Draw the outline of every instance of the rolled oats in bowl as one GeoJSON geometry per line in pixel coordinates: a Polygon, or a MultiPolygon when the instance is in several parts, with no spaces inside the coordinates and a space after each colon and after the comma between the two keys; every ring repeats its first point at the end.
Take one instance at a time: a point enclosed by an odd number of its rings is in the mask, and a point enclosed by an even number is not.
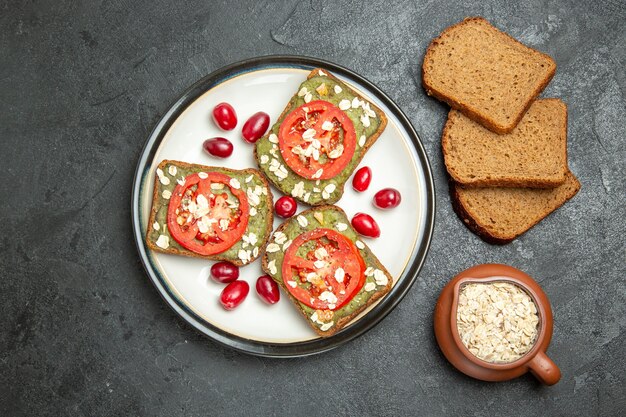
{"type": "Polygon", "coordinates": [[[484,361],[492,363],[508,363],[518,360],[532,348],[537,338],[539,327],[539,318],[536,306],[529,294],[517,285],[502,281],[486,283],[469,283],[462,286],[459,294],[457,312],[457,330],[463,344],[476,357],[484,361]]]}

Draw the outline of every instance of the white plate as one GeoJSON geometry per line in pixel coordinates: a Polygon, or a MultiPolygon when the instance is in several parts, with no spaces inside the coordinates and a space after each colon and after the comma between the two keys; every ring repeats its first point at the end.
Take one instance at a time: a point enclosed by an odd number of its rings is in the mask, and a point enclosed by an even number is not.
{"type": "MultiPolygon", "coordinates": [[[[262,57],[220,70],[199,81],[174,104],[155,129],[147,143],[139,162],[133,193],[133,218],[137,242],[141,257],[151,278],[168,303],[195,327],[218,341],[247,352],[271,356],[296,356],[327,350],[359,335],[381,320],[400,300],[413,282],[425,257],[432,231],[434,211],[433,186],[427,159],[415,132],[395,104],[374,86],[354,73],[329,63],[302,57],[262,57]],[[346,192],[337,205],[344,209],[349,217],[360,211],[370,213],[381,227],[381,238],[365,240],[376,255],[394,277],[394,287],[390,293],[354,320],[352,324],[331,338],[321,339],[313,331],[283,293],[280,302],[272,306],[265,304],[255,292],[256,278],[263,274],[259,260],[240,269],[240,278],[250,283],[251,291],[246,300],[233,311],[225,311],[219,303],[219,295],[224,286],[209,279],[210,261],[152,252],[145,247],[144,238],[150,207],[156,166],[164,159],[239,169],[254,167],[253,147],[241,138],[241,127],[250,115],[262,110],[270,115],[273,124],[308,73],[314,67],[323,67],[333,73],[383,110],[389,119],[387,128],[367,153],[359,166],[369,166],[374,174],[367,192],[358,193],[351,188],[351,179],[346,185],[346,192]],[[232,132],[223,132],[216,127],[210,116],[212,108],[220,102],[228,102],[235,108],[238,118],[238,126],[232,132]],[[231,157],[224,159],[214,158],[203,151],[202,144],[205,139],[217,136],[227,137],[235,146],[231,157]],[[386,211],[376,209],[371,202],[376,191],[386,187],[398,188],[403,198],[399,207],[386,211]]],[[[275,200],[282,194],[273,189],[275,200]]],[[[282,222],[275,218],[274,228],[282,222]]],[[[299,211],[309,208],[301,205],[299,211]]]]}

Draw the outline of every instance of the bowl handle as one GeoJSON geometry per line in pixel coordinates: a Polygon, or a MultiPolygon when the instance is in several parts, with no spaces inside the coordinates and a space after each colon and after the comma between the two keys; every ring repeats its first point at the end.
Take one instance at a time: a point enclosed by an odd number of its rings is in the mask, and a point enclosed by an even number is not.
{"type": "Polygon", "coordinates": [[[559,367],[543,352],[541,350],[534,358],[530,360],[529,365],[531,371],[543,384],[550,385],[554,385],[560,380],[561,374],[559,367]]]}

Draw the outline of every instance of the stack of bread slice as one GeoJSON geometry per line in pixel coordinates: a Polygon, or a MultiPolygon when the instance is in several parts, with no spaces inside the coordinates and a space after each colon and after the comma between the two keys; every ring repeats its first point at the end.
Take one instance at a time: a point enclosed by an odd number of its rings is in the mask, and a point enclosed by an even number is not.
{"type": "Polygon", "coordinates": [[[425,55],[422,71],[423,83],[427,93],[449,104],[451,108],[442,136],[442,148],[446,167],[450,177],[449,187],[453,207],[466,226],[487,242],[499,244],[508,243],[532,227],[575,195],[580,188],[580,183],[568,169],[567,154],[567,106],[558,98],[536,99],[555,74],[556,65],[552,58],[522,44],[493,26],[483,18],[472,17],[448,28],[432,41],[425,55]]]}

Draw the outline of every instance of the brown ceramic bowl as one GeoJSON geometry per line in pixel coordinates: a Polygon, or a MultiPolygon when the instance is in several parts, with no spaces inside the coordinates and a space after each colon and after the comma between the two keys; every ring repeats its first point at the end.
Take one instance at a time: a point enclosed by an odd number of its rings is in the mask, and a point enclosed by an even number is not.
{"type": "Polygon", "coordinates": [[[460,371],[472,377],[486,381],[503,381],[515,378],[529,371],[535,375],[543,384],[552,385],[558,382],[561,376],[559,368],[545,354],[551,340],[553,329],[553,318],[549,300],[538,284],[530,276],[515,268],[500,264],[481,264],[468,269],[460,273],[446,285],[442,291],[436,306],[434,316],[434,326],[436,338],[443,353],[450,362],[460,371]],[[539,330],[537,338],[531,350],[519,359],[509,363],[492,363],[484,361],[473,355],[463,344],[457,330],[456,316],[458,297],[462,285],[472,282],[477,283],[486,283],[495,281],[512,283],[519,286],[529,294],[536,305],[539,318],[539,330]]]}

